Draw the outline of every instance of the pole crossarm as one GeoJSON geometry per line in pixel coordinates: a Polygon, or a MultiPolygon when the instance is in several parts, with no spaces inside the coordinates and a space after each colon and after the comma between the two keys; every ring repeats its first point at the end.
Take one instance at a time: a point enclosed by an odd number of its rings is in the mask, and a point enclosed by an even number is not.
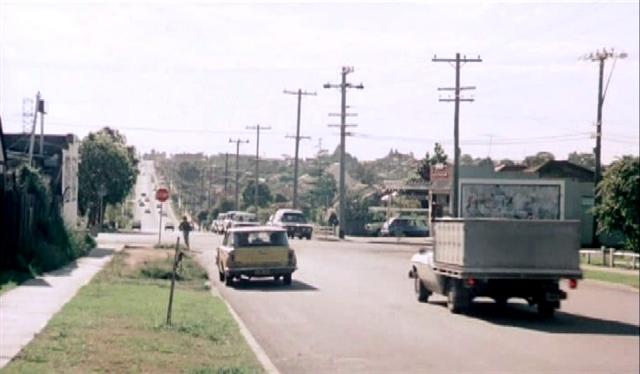
{"type": "Polygon", "coordinates": [[[457,102],[455,101],[462,102],[474,102],[475,100],[471,98],[467,98],[449,99],[450,98],[444,99],[441,98],[437,101],[442,102],[457,102]]]}

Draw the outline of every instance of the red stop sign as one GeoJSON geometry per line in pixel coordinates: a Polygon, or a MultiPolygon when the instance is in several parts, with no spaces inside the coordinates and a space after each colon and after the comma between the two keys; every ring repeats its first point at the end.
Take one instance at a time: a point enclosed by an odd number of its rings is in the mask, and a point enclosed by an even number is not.
{"type": "Polygon", "coordinates": [[[156,192],[155,197],[158,201],[162,202],[166,201],[169,197],[169,193],[168,189],[164,188],[159,188],[156,192]]]}

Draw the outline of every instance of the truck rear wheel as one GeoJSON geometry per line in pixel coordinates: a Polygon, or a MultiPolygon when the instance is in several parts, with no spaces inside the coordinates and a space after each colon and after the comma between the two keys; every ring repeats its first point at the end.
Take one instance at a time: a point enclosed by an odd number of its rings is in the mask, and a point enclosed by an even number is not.
{"type": "Polygon", "coordinates": [[[456,282],[450,285],[447,296],[447,307],[451,313],[458,313],[462,312],[466,308],[467,308],[470,301],[466,293],[458,282],[456,282]]]}
{"type": "Polygon", "coordinates": [[[290,274],[285,274],[283,277],[283,284],[288,286],[292,284],[292,275],[290,274]]]}
{"type": "Polygon", "coordinates": [[[418,278],[416,273],[416,275],[414,279],[414,288],[417,300],[420,302],[424,303],[428,302],[428,299],[431,294],[431,292],[423,285],[422,281],[418,278]]]}

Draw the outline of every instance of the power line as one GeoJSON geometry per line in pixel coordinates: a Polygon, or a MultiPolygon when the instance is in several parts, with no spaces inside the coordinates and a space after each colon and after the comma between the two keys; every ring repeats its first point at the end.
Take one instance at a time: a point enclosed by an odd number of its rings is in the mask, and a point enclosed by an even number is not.
{"type": "Polygon", "coordinates": [[[299,89],[296,91],[292,91],[284,90],[284,93],[287,94],[297,95],[297,115],[296,136],[294,137],[287,135],[286,138],[295,138],[295,150],[294,173],[293,200],[293,208],[296,209],[298,205],[298,173],[299,151],[299,143],[301,139],[311,139],[307,136],[300,136],[301,105],[301,100],[302,96],[317,96],[316,92],[309,92],[299,89]]]}
{"type": "Polygon", "coordinates": [[[364,87],[361,82],[359,85],[353,85],[346,81],[346,76],[354,71],[354,67],[342,67],[341,75],[342,79],[340,84],[335,84],[327,83],[322,86],[325,88],[340,88],[341,92],[341,109],[340,116],[341,120],[340,127],[340,170],[339,193],[339,237],[344,239],[345,224],[346,216],[345,212],[346,208],[346,198],[345,194],[346,190],[345,185],[345,179],[346,175],[345,170],[345,147],[346,127],[355,125],[346,125],[346,118],[348,115],[346,112],[347,107],[346,102],[346,94],[347,88],[363,89],[364,87]]]}
{"type": "Polygon", "coordinates": [[[450,63],[454,62],[456,71],[455,78],[455,87],[451,88],[440,88],[437,90],[446,91],[453,91],[455,95],[453,99],[439,99],[439,101],[455,103],[454,110],[454,156],[453,179],[453,217],[458,217],[458,202],[459,188],[458,184],[459,174],[459,158],[460,154],[459,143],[459,108],[460,102],[470,102],[475,101],[471,98],[463,98],[459,95],[461,90],[474,90],[476,86],[461,87],[460,82],[460,77],[461,63],[482,62],[481,58],[468,58],[465,56],[461,57],[460,53],[456,53],[455,58],[438,58],[434,55],[433,62],[443,62],[450,63]]]}

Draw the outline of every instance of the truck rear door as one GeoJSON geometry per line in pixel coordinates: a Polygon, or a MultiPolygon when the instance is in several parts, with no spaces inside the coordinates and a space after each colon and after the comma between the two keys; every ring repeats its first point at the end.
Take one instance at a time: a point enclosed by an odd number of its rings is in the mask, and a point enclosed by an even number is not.
{"type": "Polygon", "coordinates": [[[276,231],[278,232],[238,232],[234,233],[234,263],[239,267],[272,267],[287,266],[289,263],[289,249],[287,239],[285,232],[276,231]]]}

